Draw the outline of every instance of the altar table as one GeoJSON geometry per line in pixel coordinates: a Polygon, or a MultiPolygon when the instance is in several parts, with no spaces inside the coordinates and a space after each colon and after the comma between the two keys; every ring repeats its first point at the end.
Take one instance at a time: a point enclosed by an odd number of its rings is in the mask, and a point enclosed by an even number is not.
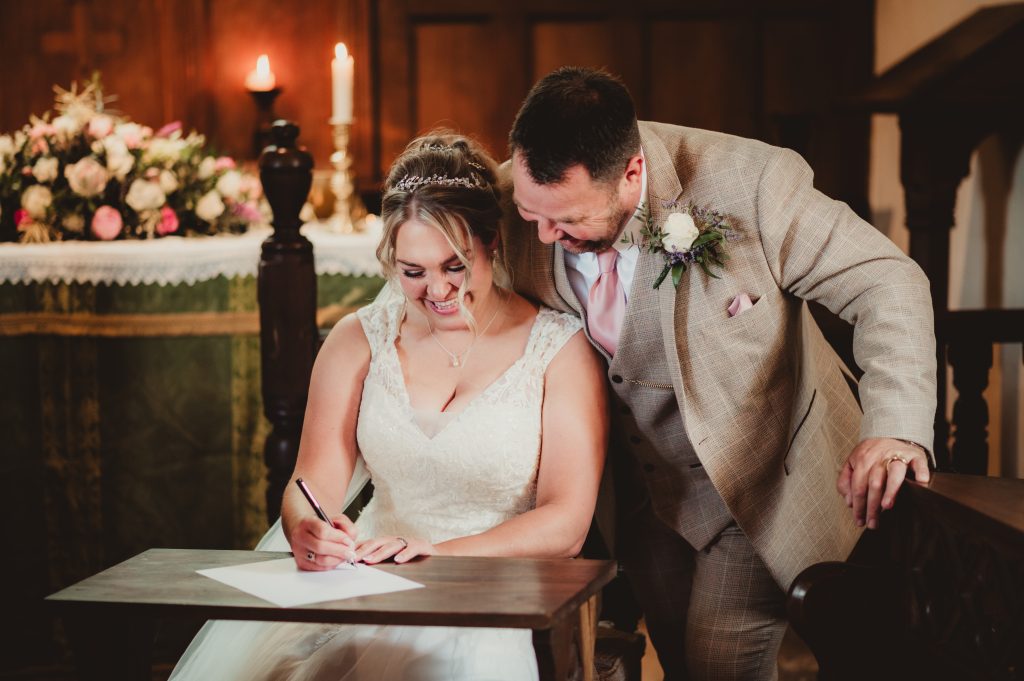
{"type": "MultiPolygon", "coordinates": [[[[401,565],[386,563],[374,566],[426,585],[420,589],[284,608],[195,573],[196,570],[286,557],[292,554],[271,552],[152,549],[46,598],[48,605],[63,615],[75,637],[74,645],[83,679],[150,679],[149,659],[154,619],[171,617],[312,622],[339,624],[383,624],[525,628],[532,629],[541,681],[566,680],[571,670],[569,655],[573,630],[579,621],[578,612],[616,575],[614,560],[495,558],[433,556],[401,565]]],[[[587,651],[580,651],[584,660],[593,659],[587,651]]]]}
{"type": "MultiPolygon", "coordinates": [[[[252,548],[265,529],[263,442],[270,426],[262,414],[256,278],[261,243],[271,232],[267,229],[236,236],[109,242],[70,242],[38,245],[0,244],[0,515],[5,519],[4,544],[12,548],[0,571],[0,599],[23,626],[0,641],[0,671],[61,657],[48,620],[36,606],[44,595],[155,545],[171,546],[252,548]]],[[[378,234],[341,235],[304,230],[313,242],[321,322],[327,327],[345,312],[371,300],[382,283],[375,255],[378,234]]]]}

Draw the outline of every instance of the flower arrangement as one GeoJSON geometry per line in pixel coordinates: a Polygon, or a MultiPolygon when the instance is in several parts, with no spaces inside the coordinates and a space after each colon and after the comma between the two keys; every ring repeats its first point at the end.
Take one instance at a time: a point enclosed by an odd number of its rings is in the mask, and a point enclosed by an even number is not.
{"type": "Polygon", "coordinates": [[[170,235],[202,235],[244,232],[251,224],[267,222],[267,207],[258,178],[239,169],[230,157],[216,156],[207,150],[204,136],[194,132],[184,136],[180,122],[171,123],[156,131],[107,110],[98,74],[80,92],[74,82],[69,91],[56,87],[55,116],[32,117],[29,124],[12,134],[0,134],[0,219],[20,242],[42,242],[67,239],[155,238],[170,235]]]}
{"type": "Polygon", "coordinates": [[[702,209],[691,203],[684,206],[674,202],[664,204],[670,212],[662,226],[653,225],[649,212],[644,217],[645,226],[641,230],[640,246],[651,252],[661,253],[665,259],[664,267],[652,286],[657,289],[671,272],[674,287],[678,288],[682,275],[689,265],[696,264],[710,277],[720,278],[712,271],[712,267],[723,268],[728,257],[724,250],[725,242],[732,238],[729,222],[721,213],[708,209],[702,209]]]}

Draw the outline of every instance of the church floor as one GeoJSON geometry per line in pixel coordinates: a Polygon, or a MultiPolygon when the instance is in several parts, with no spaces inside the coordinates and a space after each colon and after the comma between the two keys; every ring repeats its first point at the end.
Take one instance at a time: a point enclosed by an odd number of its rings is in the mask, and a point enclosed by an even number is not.
{"type": "MultiPolygon", "coordinates": [[[[786,633],[781,646],[778,659],[779,669],[778,681],[816,681],[817,677],[818,667],[816,660],[806,645],[790,628],[786,633]]],[[[642,663],[642,681],[662,681],[662,671],[652,646],[648,644],[642,663]]],[[[643,630],[643,621],[640,628],[643,630]]]]}

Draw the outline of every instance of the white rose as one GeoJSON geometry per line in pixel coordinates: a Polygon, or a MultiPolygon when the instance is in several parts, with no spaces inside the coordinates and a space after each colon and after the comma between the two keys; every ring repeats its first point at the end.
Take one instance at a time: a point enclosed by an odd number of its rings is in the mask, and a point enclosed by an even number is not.
{"type": "Polygon", "coordinates": [[[208,222],[212,222],[224,212],[225,206],[219,193],[215,190],[211,190],[203,196],[198,201],[195,208],[196,215],[200,218],[208,222]]]}
{"type": "Polygon", "coordinates": [[[162,170],[159,175],[158,181],[161,188],[165,194],[170,194],[178,189],[179,185],[178,181],[174,173],[168,170],[162,170]]]}
{"type": "Polygon", "coordinates": [[[686,213],[678,212],[670,214],[662,229],[664,235],[661,241],[666,251],[681,252],[690,249],[694,241],[699,235],[699,231],[690,215],[686,213]]]}
{"type": "Polygon", "coordinates": [[[222,196],[231,200],[238,200],[242,185],[242,176],[237,170],[227,170],[218,180],[216,184],[216,188],[222,196]]]}
{"type": "Polygon", "coordinates": [[[84,217],[82,215],[75,213],[69,213],[62,218],[62,225],[69,231],[77,233],[81,233],[84,229],[85,223],[84,217]]]}
{"type": "Polygon", "coordinates": [[[15,147],[14,140],[9,134],[0,135],[0,157],[9,156],[13,155],[15,152],[15,147]]]}
{"type": "Polygon", "coordinates": [[[76,135],[81,128],[81,123],[75,117],[68,115],[60,115],[53,120],[52,124],[58,135],[63,138],[68,139],[76,135]]]}
{"type": "Polygon", "coordinates": [[[155,162],[160,163],[167,161],[175,161],[180,157],[186,146],[185,142],[179,139],[169,138],[155,138],[150,141],[145,153],[147,158],[155,162]]]}
{"type": "Polygon", "coordinates": [[[159,209],[166,201],[166,197],[159,184],[143,179],[136,179],[132,183],[126,196],[125,201],[129,206],[137,212],[141,213],[145,211],[159,209]]]}
{"type": "Polygon", "coordinates": [[[102,192],[110,179],[110,175],[106,168],[93,157],[89,156],[65,168],[65,175],[71,188],[75,193],[87,197],[96,195],[102,192]]]}
{"type": "Polygon", "coordinates": [[[115,124],[114,120],[109,116],[104,114],[100,114],[93,117],[88,124],[88,131],[91,136],[98,139],[106,137],[112,133],[115,124]]]}
{"type": "Polygon", "coordinates": [[[102,147],[105,152],[107,163],[107,167],[110,171],[118,180],[122,181],[132,169],[135,163],[135,158],[128,149],[127,145],[121,138],[114,136],[108,136],[102,140],[102,147]]]}
{"type": "Polygon", "coordinates": [[[38,182],[44,183],[51,182],[58,177],[59,163],[58,159],[54,157],[43,157],[38,160],[33,167],[32,173],[38,182]]]}
{"type": "Polygon", "coordinates": [[[120,123],[115,126],[114,133],[124,141],[128,148],[137,148],[141,147],[144,141],[152,134],[152,130],[146,126],[142,126],[136,123],[120,123]]]}
{"type": "Polygon", "coordinates": [[[200,163],[198,169],[198,175],[199,179],[207,179],[213,176],[216,169],[216,162],[215,158],[211,156],[206,156],[200,163]]]}
{"type": "Polygon", "coordinates": [[[21,199],[22,208],[26,210],[30,217],[37,219],[41,219],[45,217],[47,210],[52,202],[52,194],[49,188],[39,184],[28,187],[23,193],[21,199]]]}

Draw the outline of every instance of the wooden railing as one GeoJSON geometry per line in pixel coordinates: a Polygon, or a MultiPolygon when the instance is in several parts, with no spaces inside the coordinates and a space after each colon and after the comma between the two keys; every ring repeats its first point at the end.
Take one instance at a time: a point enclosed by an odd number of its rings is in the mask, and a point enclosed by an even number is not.
{"type": "Polygon", "coordinates": [[[883,514],[879,530],[866,533],[847,563],[817,563],[801,573],[790,588],[788,608],[791,624],[815,654],[820,666],[819,681],[912,681],[1008,681],[1024,678],[1024,481],[938,473],[928,486],[910,483],[901,491],[894,509],[883,514]]]}

